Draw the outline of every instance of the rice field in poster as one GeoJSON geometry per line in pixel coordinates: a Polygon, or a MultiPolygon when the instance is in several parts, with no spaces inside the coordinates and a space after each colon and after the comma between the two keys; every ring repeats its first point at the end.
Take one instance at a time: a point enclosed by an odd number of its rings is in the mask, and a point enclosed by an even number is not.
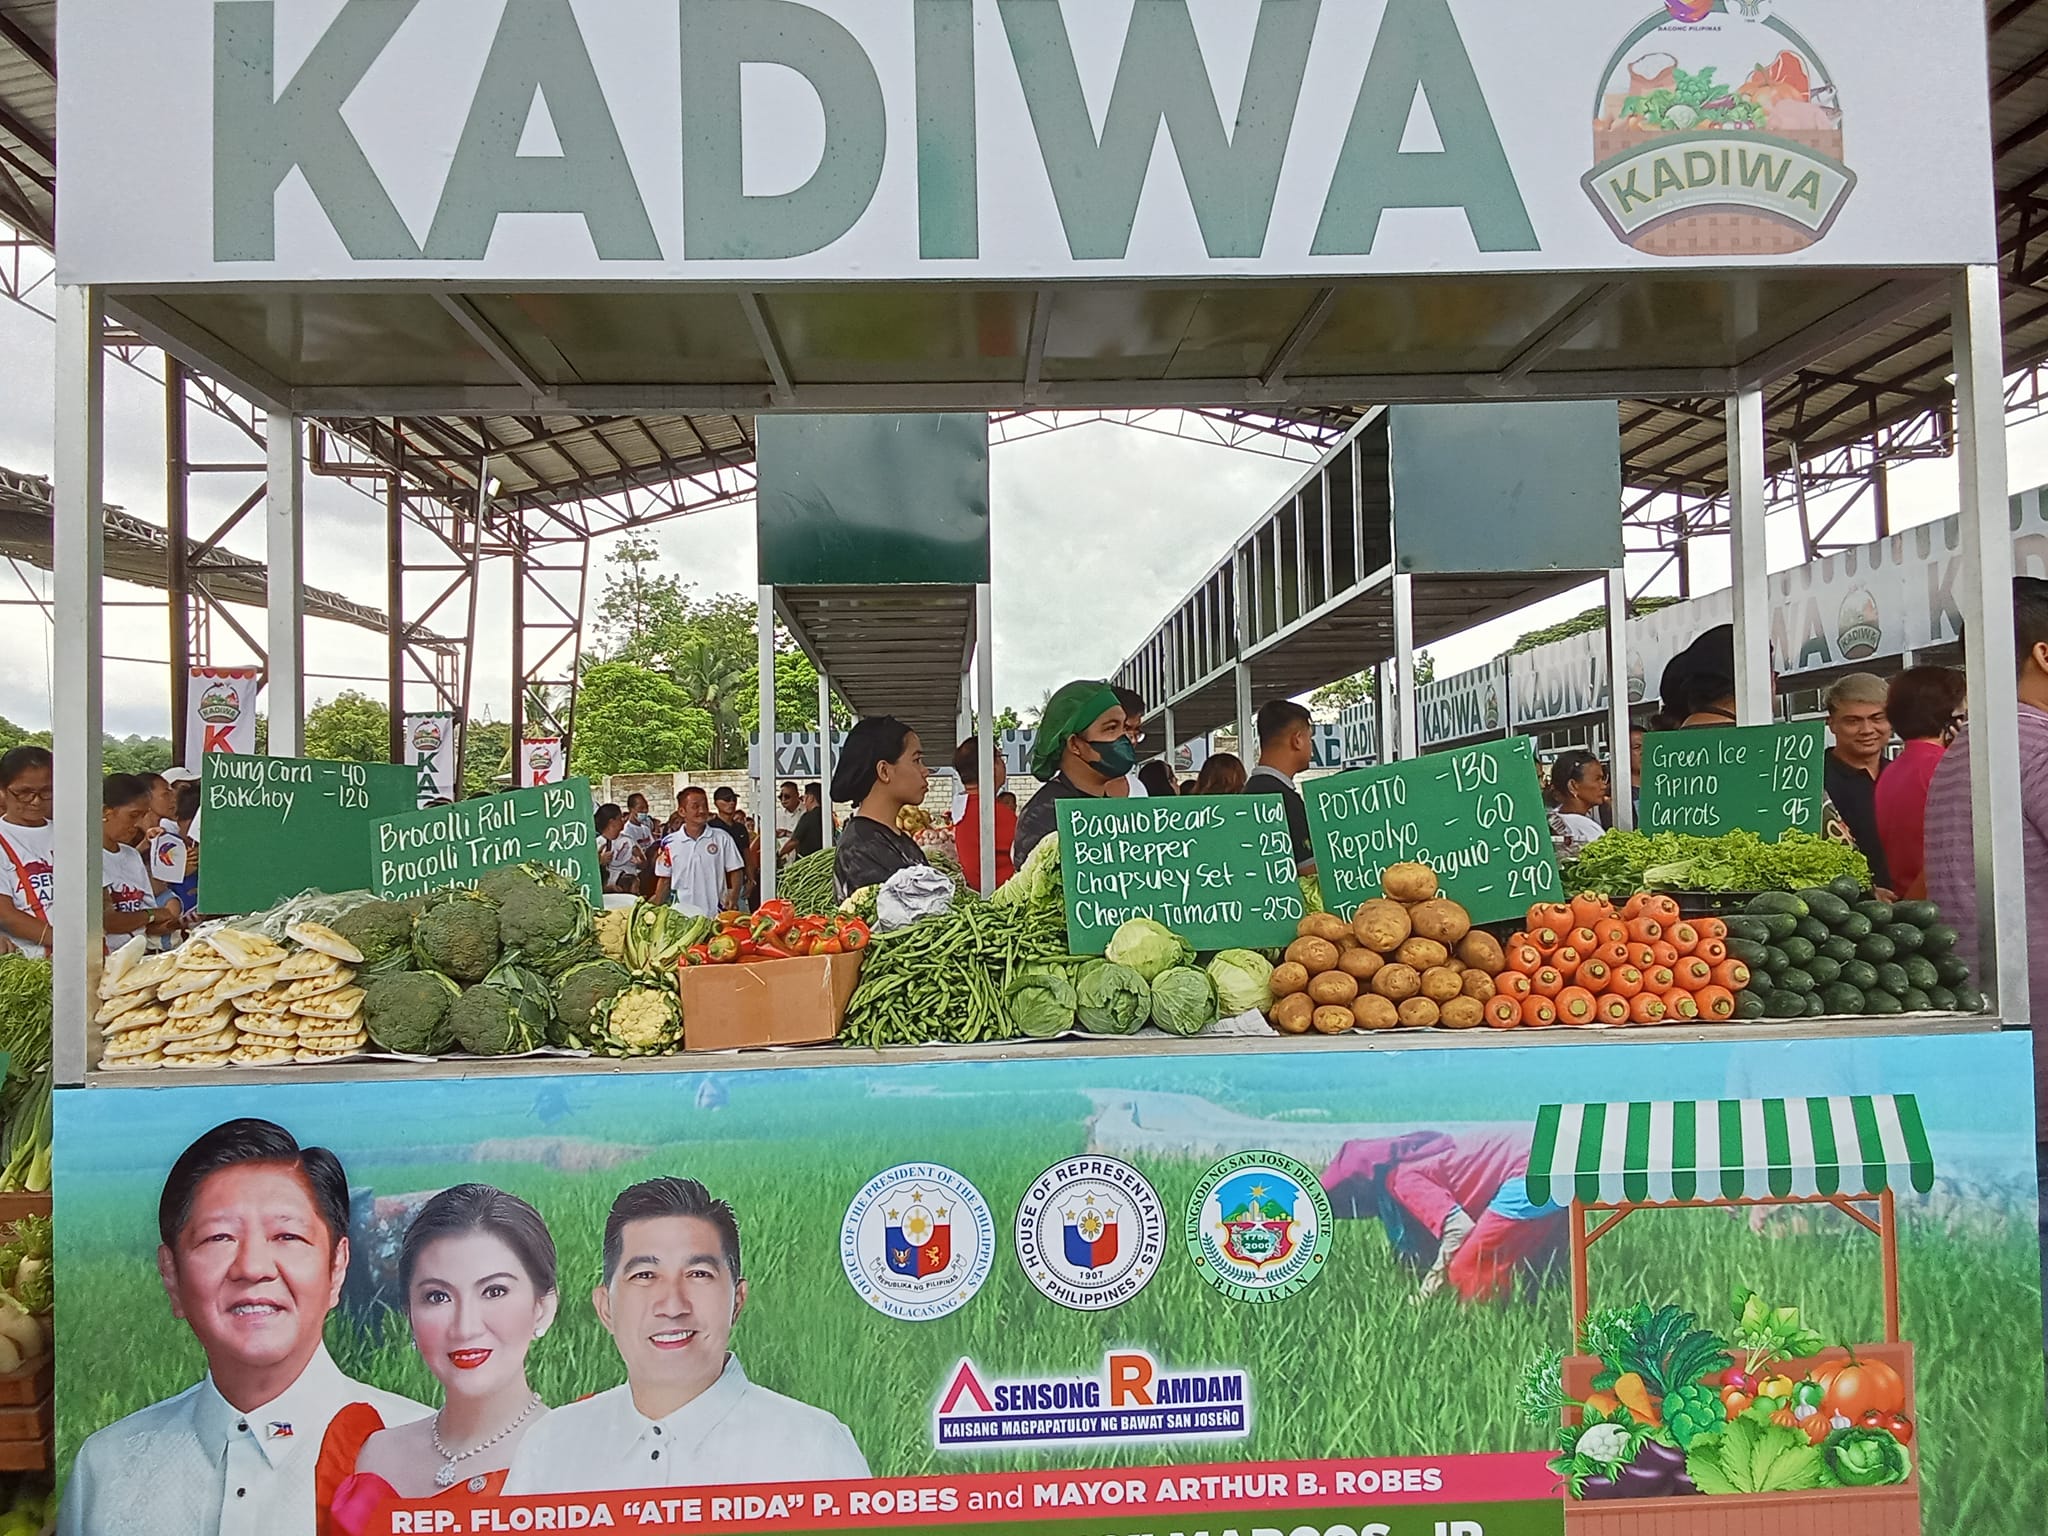
{"type": "MultiPolygon", "coordinates": [[[[1360,1139],[1421,1131],[1529,1130],[1546,1103],[1912,1094],[1933,1156],[1932,1188],[1898,1192],[1903,1337],[1916,1347],[1922,1528],[1931,1533],[2032,1536],[2048,1498],[2028,1037],[1989,1035],[1752,1044],[1229,1054],[849,1067],[780,1066],[729,1072],[98,1090],[61,1094],[57,1106],[59,1457],[65,1467],[86,1434],[198,1380],[205,1364],[190,1334],[170,1317],[155,1271],[156,1204],[164,1171],[193,1138],[224,1119],[257,1114],[341,1155],[359,1216],[459,1181],[490,1182],[529,1199],[546,1218],[562,1257],[562,1317],[529,1359],[534,1387],[557,1405],[618,1385],[624,1372],[589,1303],[608,1203],[623,1186],[663,1173],[698,1178],[737,1210],[751,1295],[732,1344],[752,1380],[829,1411],[850,1427],[875,1475],[1549,1451],[1557,1438],[1519,1410],[1525,1368],[1566,1348],[1573,1334],[1563,1270],[1501,1302],[1419,1299],[1420,1270],[1396,1249],[1414,1234],[1334,1210],[1313,1281],[1277,1303],[1234,1301],[1199,1271],[1181,1233],[1190,1198],[1221,1159],[1258,1148],[1320,1171],[1360,1139]],[[1242,1372],[1251,1385],[1250,1429],[1242,1438],[963,1450],[937,1448],[933,1413],[962,1359],[992,1380],[1099,1374],[1106,1354],[1136,1346],[1173,1371],[1242,1372]],[[996,1249],[980,1291],[948,1316],[906,1323],[873,1308],[848,1281],[840,1250],[850,1202],[881,1171],[915,1161],[960,1173],[988,1204],[996,1249]],[[1017,1262],[1016,1215],[1042,1172],[1091,1150],[1128,1162],[1157,1190],[1167,1234],[1154,1276],[1120,1304],[1081,1311],[1040,1294],[1017,1262]]],[[[1674,1303],[1725,1329],[1732,1295],[1750,1288],[1842,1343],[1882,1338],[1878,1240],[1829,1209],[1639,1211],[1592,1252],[1593,1303],[1674,1303]]],[[[438,1400],[401,1315],[363,1298],[380,1260],[373,1222],[361,1228],[351,1292],[327,1323],[329,1348],[348,1375],[429,1402],[438,1400]]]]}

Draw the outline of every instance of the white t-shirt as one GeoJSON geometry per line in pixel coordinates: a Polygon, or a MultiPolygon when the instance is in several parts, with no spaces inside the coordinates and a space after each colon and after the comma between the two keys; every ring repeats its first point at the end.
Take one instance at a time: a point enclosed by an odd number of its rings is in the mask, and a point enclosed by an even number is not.
{"type": "Polygon", "coordinates": [[[636,842],[631,835],[632,825],[629,821],[627,829],[609,843],[608,873],[615,876],[637,873],[641,869],[640,850],[650,839],[645,838],[636,842]]]}
{"type": "Polygon", "coordinates": [[[727,907],[727,875],[744,868],[744,860],[730,837],[721,829],[707,825],[701,835],[693,840],[684,829],[664,837],[655,861],[654,874],[670,882],[669,899],[679,910],[710,918],[727,907]]]}
{"type": "Polygon", "coordinates": [[[1583,846],[1596,841],[1604,835],[1608,829],[1590,815],[1560,812],[1560,819],[1573,838],[1583,846]]]}
{"type": "MultiPolygon", "coordinates": [[[[103,886],[116,913],[128,914],[153,911],[156,903],[146,863],[138,850],[124,845],[112,850],[103,850],[103,886]]],[[[127,941],[132,935],[109,934],[107,940],[109,950],[127,941]]]]}
{"type": "MultiPolygon", "coordinates": [[[[0,836],[12,850],[13,858],[0,849],[0,893],[18,910],[42,923],[49,923],[53,908],[54,824],[31,828],[0,820],[0,836]],[[23,888],[21,874],[25,872],[34,900],[23,888]],[[22,868],[17,872],[16,859],[22,868]]],[[[44,958],[47,952],[42,946],[9,936],[16,952],[31,958],[44,958]]]]}

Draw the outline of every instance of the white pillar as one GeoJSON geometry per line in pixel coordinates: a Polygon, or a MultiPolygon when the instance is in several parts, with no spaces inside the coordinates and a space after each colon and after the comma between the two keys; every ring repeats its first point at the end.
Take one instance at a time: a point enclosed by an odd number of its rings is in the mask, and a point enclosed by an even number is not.
{"type": "Polygon", "coordinates": [[[1737,715],[1741,725],[1769,724],[1775,716],[1770,677],[1770,598],[1768,580],[1764,414],[1761,388],[1744,390],[1727,401],[1727,447],[1731,505],[1731,563],[1737,715]]]}
{"type": "Polygon", "coordinates": [[[1165,749],[1165,758],[1170,770],[1177,774],[1177,733],[1174,709],[1169,706],[1162,711],[1165,749]]]}
{"type": "Polygon", "coordinates": [[[1373,667],[1375,751],[1377,764],[1383,765],[1394,760],[1396,753],[1393,694],[1388,675],[1388,663],[1382,662],[1373,667]]]}
{"type": "Polygon", "coordinates": [[[1398,733],[1395,742],[1395,755],[1404,760],[1419,756],[1419,717],[1415,671],[1413,604],[1413,577],[1405,572],[1392,577],[1392,596],[1396,683],[1396,700],[1398,733]]]}
{"type": "Polygon", "coordinates": [[[985,582],[976,585],[976,695],[981,723],[977,735],[977,757],[979,826],[974,830],[979,842],[982,895],[992,895],[996,886],[996,789],[995,778],[996,741],[993,666],[992,584],[985,582]]]}
{"type": "Polygon", "coordinates": [[[763,842],[760,864],[761,899],[771,899],[777,890],[772,817],[766,810],[772,803],[771,787],[775,777],[775,629],[774,586],[759,587],[757,624],[759,684],[759,747],[754,778],[754,806],[757,819],[767,815],[770,834],[763,842]]]}
{"type": "Polygon", "coordinates": [[[831,794],[836,744],[832,705],[832,686],[829,673],[821,668],[818,672],[818,714],[821,736],[819,771],[822,848],[829,849],[834,846],[834,805],[831,794]]]}
{"type": "Polygon", "coordinates": [[[57,290],[55,391],[54,644],[54,887],[51,911],[54,996],[53,1081],[76,1086],[84,1080],[103,946],[101,891],[100,779],[102,766],[104,373],[101,294],[96,288],[64,285],[57,290]]]}
{"type": "Polygon", "coordinates": [[[2013,701],[2017,692],[2016,645],[2011,594],[2014,570],[2008,497],[1999,269],[1979,265],[1958,276],[1953,291],[1961,538],[1956,589],[1965,627],[1965,655],[1972,709],[1968,732],[1978,904],[1978,976],[2007,1024],[2025,1025],[2031,1017],[2021,840],[2011,834],[2021,823],[2019,747],[2013,701]]]}
{"type": "Polygon", "coordinates": [[[1256,706],[1254,701],[1252,672],[1249,662],[1239,660],[1235,667],[1236,702],[1240,755],[1248,770],[1258,763],[1260,750],[1256,727],[1256,706]]]}
{"type": "Polygon", "coordinates": [[[1609,774],[1613,823],[1618,830],[1633,830],[1635,822],[1629,745],[1630,717],[1628,682],[1626,572],[1616,567],[1606,577],[1610,751],[1609,774]]]}
{"type": "Polygon", "coordinates": [[[266,500],[268,750],[272,756],[295,757],[303,754],[305,712],[304,483],[301,422],[291,413],[270,411],[266,425],[268,467],[266,500]]]}

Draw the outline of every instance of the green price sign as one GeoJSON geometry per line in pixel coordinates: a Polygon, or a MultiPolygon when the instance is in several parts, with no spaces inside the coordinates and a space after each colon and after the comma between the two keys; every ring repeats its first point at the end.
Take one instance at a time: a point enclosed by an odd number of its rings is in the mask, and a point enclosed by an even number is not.
{"type": "Polygon", "coordinates": [[[1814,834],[1822,831],[1825,765],[1823,726],[1818,721],[1792,724],[1654,733],[1645,738],[1639,822],[1643,832],[1677,832],[1711,837],[1743,829],[1771,839],[1791,828],[1814,834]]]}

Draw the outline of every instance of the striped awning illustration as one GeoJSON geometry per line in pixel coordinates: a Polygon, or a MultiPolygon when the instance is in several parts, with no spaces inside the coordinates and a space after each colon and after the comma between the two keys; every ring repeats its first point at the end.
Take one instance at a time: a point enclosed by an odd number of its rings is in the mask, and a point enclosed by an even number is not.
{"type": "Polygon", "coordinates": [[[1574,1199],[1590,1204],[1874,1195],[1887,1189],[1930,1190],[1935,1172],[1929,1143],[1912,1094],[1550,1105],[1539,1109],[1527,1180],[1531,1202],[1562,1205],[1574,1199]]]}

